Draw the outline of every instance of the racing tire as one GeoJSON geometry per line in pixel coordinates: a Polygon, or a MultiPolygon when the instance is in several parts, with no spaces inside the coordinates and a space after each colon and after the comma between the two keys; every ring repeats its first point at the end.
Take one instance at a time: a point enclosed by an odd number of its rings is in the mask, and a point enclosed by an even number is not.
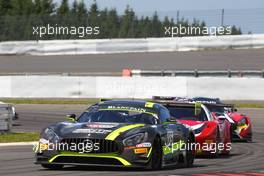
{"type": "Polygon", "coordinates": [[[188,167],[192,167],[194,162],[195,156],[195,150],[191,150],[191,148],[187,146],[192,146],[191,144],[195,142],[194,138],[193,137],[189,135],[186,148],[185,162],[185,166],[188,167]]]}
{"type": "MultiPolygon", "coordinates": [[[[230,154],[231,147],[230,150],[225,150],[225,153],[221,154],[226,157],[228,157],[230,154]]],[[[232,128],[230,128],[230,142],[232,145],[232,128]]]]}
{"type": "Polygon", "coordinates": [[[217,130],[216,141],[216,151],[213,156],[213,157],[218,158],[220,157],[221,152],[218,147],[219,143],[221,143],[221,141],[219,129],[217,130]]]}
{"type": "Polygon", "coordinates": [[[63,165],[59,165],[49,164],[41,164],[42,167],[46,169],[55,170],[59,170],[63,168],[63,165]]]}
{"type": "Polygon", "coordinates": [[[248,143],[252,143],[253,141],[252,137],[253,139],[252,134],[252,132],[250,132],[249,137],[247,140],[248,143]]]}
{"type": "Polygon", "coordinates": [[[153,170],[160,170],[162,167],[162,149],[161,142],[159,137],[156,137],[154,140],[153,145],[150,164],[150,169],[153,170]]]}

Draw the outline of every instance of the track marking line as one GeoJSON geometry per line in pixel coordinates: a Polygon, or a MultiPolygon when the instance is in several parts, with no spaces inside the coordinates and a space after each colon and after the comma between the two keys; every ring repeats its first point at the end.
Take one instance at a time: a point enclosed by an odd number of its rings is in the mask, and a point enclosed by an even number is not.
{"type": "Polygon", "coordinates": [[[4,143],[0,143],[0,147],[13,146],[28,146],[36,144],[38,141],[33,141],[31,142],[18,142],[4,143]]]}

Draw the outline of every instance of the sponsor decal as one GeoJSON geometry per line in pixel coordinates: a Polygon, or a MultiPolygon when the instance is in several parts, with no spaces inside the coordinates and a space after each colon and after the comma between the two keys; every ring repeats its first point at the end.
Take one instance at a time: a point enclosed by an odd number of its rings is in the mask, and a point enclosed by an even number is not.
{"type": "Polygon", "coordinates": [[[134,149],[134,153],[137,154],[144,154],[148,152],[148,148],[137,148],[139,149],[134,149]]]}
{"type": "Polygon", "coordinates": [[[93,123],[95,124],[86,124],[87,127],[92,128],[107,128],[107,129],[116,127],[118,124],[112,124],[114,123],[108,124],[99,124],[93,123]]]}
{"type": "Polygon", "coordinates": [[[147,112],[147,110],[143,108],[138,107],[134,107],[122,106],[107,106],[107,109],[111,109],[109,110],[113,109],[117,110],[115,109],[122,110],[132,111],[143,112],[147,112]]]}
{"type": "Polygon", "coordinates": [[[112,130],[100,129],[77,129],[72,132],[74,133],[84,133],[99,134],[107,134],[112,132],[112,130]]]}
{"type": "Polygon", "coordinates": [[[215,101],[211,101],[213,100],[209,101],[211,100],[205,100],[201,101],[194,101],[197,102],[201,103],[206,104],[204,103],[209,104],[217,104],[217,102],[215,101]]]}
{"type": "Polygon", "coordinates": [[[137,144],[136,147],[139,148],[151,147],[152,146],[151,143],[140,143],[142,144],[137,144]]]}
{"type": "Polygon", "coordinates": [[[168,130],[167,132],[165,146],[170,147],[173,145],[173,140],[174,134],[172,130],[168,130]]]}

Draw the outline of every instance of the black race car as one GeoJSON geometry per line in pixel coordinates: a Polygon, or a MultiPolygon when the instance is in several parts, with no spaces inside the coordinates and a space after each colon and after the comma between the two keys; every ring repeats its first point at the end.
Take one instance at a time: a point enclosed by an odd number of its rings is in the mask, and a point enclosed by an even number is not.
{"type": "Polygon", "coordinates": [[[192,148],[190,144],[195,142],[195,138],[193,132],[188,128],[171,118],[169,111],[163,106],[159,104],[143,101],[108,100],[110,101],[100,102],[91,106],[76,119],[74,114],[68,116],[68,122],[60,122],[52,125],[44,129],[41,133],[39,143],[35,148],[36,156],[36,164],[41,164],[44,168],[55,169],[59,169],[66,165],[90,165],[109,166],[132,167],[142,167],[156,170],[168,166],[173,166],[179,164],[183,166],[192,166],[194,159],[195,152],[192,148]]]}

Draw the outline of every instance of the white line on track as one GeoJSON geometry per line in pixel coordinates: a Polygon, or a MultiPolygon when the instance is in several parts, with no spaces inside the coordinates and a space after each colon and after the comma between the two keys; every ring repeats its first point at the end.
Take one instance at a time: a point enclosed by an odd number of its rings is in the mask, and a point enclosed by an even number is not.
{"type": "Polygon", "coordinates": [[[13,146],[28,146],[33,145],[37,143],[37,141],[34,141],[30,142],[18,142],[4,143],[0,143],[0,147],[13,146]]]}

